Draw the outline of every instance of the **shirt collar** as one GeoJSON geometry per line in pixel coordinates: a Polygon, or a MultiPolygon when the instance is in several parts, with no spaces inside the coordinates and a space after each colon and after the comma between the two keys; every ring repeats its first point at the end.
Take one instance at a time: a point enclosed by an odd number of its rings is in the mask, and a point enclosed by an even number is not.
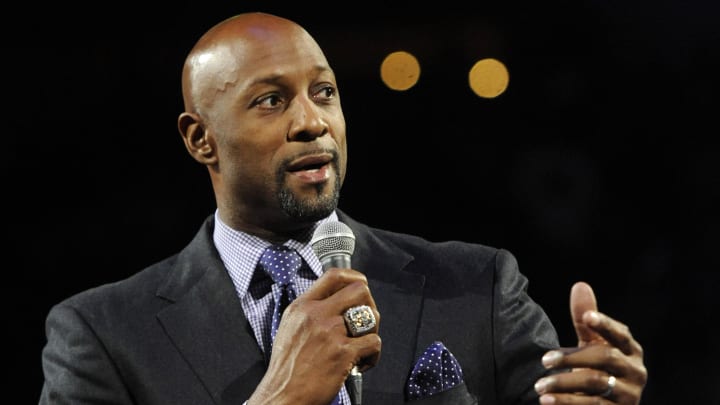
{"type": "MultiPolygon", "coordinates": [[[[258,261],[263,251],[271,243],[256,236],[240,231],[231,228],[221,220],[216,208],[215,215],[215,226],[213,232],[213,241],[241,299],[246,295],[258,261]]],[[[320,277],[324,271],[320,262],[309,243],[302,242],[294,239],[290,239],[283,244],[297,250],[316,276],[320,277]]],[[[312,232],[322,223],[330,221],[337,221],[337,214],[334,210],[329,216],[317,222],[308,232],[312,232]]],[[[306,240],[310,240],[309,236],[306,240]]]]}

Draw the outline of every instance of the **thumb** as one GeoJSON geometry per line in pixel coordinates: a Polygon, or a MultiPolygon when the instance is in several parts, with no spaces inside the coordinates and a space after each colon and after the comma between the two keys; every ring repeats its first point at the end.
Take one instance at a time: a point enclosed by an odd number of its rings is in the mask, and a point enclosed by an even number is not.
{"type": "Polygon", "coordinates": [[[573,323],[578,339],[578,346],[582,347],[588,343],[601,337],[587,326],[583,321],[583,314],[589,311],[598,311],[597,302],[593,291],[589,284],[582,282],[577,282],[571,287],[570,300],[570,309],[573,323]]]}

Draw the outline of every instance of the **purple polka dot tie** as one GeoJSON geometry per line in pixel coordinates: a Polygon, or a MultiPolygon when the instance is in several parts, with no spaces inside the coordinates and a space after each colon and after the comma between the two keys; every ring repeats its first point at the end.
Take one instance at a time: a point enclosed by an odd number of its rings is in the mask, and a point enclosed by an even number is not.
{"type": "Polygon", "coordinates": [[[294,288],[294,280],[297,270],[302,266],[302,259],[298,253],[293,249],[280,245],[270,245],[263,253],[259,261],[259,263],[279,288],[273,288],[274,307],[273,312],[270,331],[270,347],[271,347],[283,312],[289,303],[296,298],[296,292],[294,288]]]}
{"type": "MultiPolygon", "coordinates": [[[[282,314],[289,303],[297,297],[297,293],[294,287],[294,279],[297,272],[302,265],[302,259],[298,253],[293,249],[280,245],[272,245],[267,247],[261,256],[259,263],[279,288],[273,288],[274,307],[270,331],[270,347],[267,352],[268,357],[271,351],[272,346],[282,314]]],[[[340,393],[329,405],[340,405],[340,393]]]]}
{"type": "Polygon", "coordinates": [[[421,356],[415,365],[407,384],[406,388],[408,399],[413,400],[424,398],[447,390],[462,382],[463,378],[461,367],[451,352],[440,342],[433,342],[425,351],[421,356]]]}

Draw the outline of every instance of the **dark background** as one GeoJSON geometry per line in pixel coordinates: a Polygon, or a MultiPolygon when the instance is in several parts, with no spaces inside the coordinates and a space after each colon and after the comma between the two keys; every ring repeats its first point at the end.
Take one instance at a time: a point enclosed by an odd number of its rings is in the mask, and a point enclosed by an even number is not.
{"type": "Polygon", "coordinates": [[[281,14],[302,23],[324,48],[338,78],[348,127],[349,172],[340,205],[351,215],[372,225],[419,234],[433,240],[462,239],[510,249],[530,281],[530,292],[555,321],[564,346],[576,343],[567,308],[571,283],[582,279],[594,286],[601,310],[627,323],[645,349],[649,378],[643,404],[718,404],[717,291],[719,263],[716,252],[719,222],[718,101],[720,62],[720,7],[716,1],[593,1],[547,2],[434,2],[422,7],[416,2],[311,2],[277,3],[214,1],[61,3],[25,3],[3,13],[4,125],[3,185],[5,221],[10,225],[5,237],[5,303],[11,391],[24,403],[36,403],[43,380],[39,354],[45,341],[43,320],[52,303],[92,286],[120,279],[182,248],[215,207],[206,170],[189,158],[176,129],[176,118],[182,107],[179,82],[182,61],[195,40],[213,24],[237,12],[259,10],[281,14]],[[386,53],[401,49],[414,53],[423,68],[418,85],[406,92],[391,92],[379,80],[379,66],[386,53]],[[475,96],[467,86],[467,73],[474,62],[488,56],[504,61],[511,75],[508,90],[491,101],[475,96]]]}

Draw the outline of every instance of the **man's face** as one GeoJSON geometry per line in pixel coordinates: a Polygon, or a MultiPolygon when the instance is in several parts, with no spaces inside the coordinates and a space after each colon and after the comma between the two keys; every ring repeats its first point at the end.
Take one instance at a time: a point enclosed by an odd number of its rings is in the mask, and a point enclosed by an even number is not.
{"type": "Polygon", "coordinates": [[[239,40],[219,44],[204,57],[217,59],[207,62],[210,69],[202,69],[203,77],[198,79],[198,109],[208,132],[216,143],[218,163],[214,169],[222,184],[219,194],[219,205],[244,221],[262,226],[291,227],[326,217],[337,205],[340,188],[345,175],[347,157],[344,120],[335,78],[322,52],[314,41],[302,31],[285,29],[277,31],[260,29],[239,40]]]}

